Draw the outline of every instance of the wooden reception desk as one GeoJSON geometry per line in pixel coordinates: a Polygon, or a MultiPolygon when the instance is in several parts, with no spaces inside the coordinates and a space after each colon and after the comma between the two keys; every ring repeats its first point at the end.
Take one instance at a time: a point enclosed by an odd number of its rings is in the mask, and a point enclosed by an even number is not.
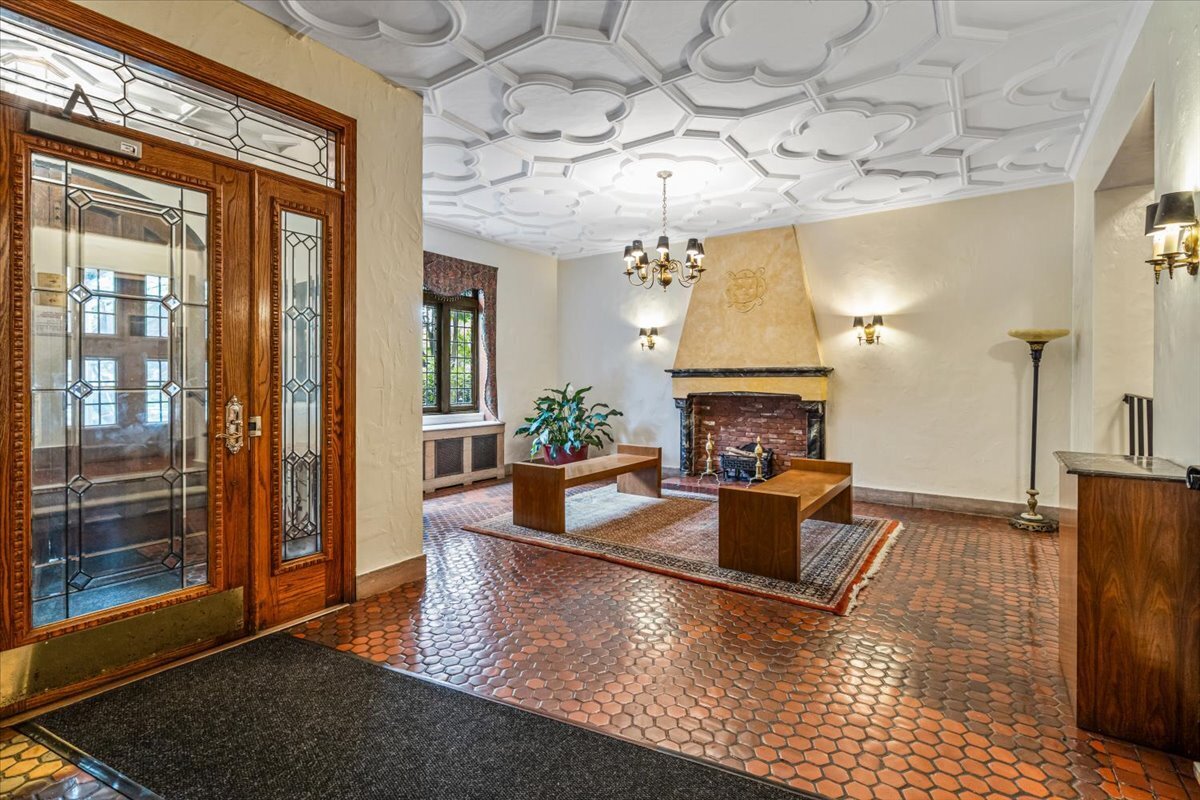
{"type": "Polygon", "coordinates": [[[1200,760],[1200,492],[1186,488],[1184,468],[1166,459],[1062,452],[1055,453],[1062,465],[1060,555],[1060,660],[1076,711],[1078,727],[1200,760]]]}

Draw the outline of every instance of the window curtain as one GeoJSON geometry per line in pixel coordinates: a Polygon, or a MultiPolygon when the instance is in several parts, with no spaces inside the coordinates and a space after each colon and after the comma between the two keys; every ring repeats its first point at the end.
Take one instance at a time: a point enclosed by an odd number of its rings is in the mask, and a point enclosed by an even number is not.
{"type": "Polygon", "coordinates": [[[481,375],[475,379],[482,378],[481,409],[488,419],[499,419],[496,367],[496,303],[498,268],[426,251],[424,251],[424,290],[440,295],[457,297],[474,290],[479,303],[481,340],[479,344],[481,375]]]}

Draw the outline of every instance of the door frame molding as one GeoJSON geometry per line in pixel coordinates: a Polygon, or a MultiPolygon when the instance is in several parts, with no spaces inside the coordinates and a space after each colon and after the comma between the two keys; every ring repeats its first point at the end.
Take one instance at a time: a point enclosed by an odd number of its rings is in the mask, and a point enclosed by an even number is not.
{"type": "MultiPolygon", "coordinates": [[[[356,229],[357,123],[351,117],[72,2],[46,3],[42,0],[4,0],[7,9],[246,98],[254,102],[332,131],[337,139],[338,188],[314,187],[341,196],[342,210],[339,234],[341,263],[341,304],[329,308],[330,317],[336,315],[342,338],[340,349],[330,354],[339,362],[340,385],[330,391],[341,412],[340,424],[342,460],[341,483],[342,507],[349,511],[341,519],[342,602],[355,600],[356,531],[355,508],[356,482],[355,462],[356,344],[356,229]]],[[[8,415],[25,407],[9,401],[0,406],[0,514],[6,524],[17,513],[26,513],[25,502],[13,495],[11,480],[19,465],[14,463],[14,425],[25,423],[8,415]]],[[[14,212],[0,216],[0,289],[11,299],[14,273],[14,212]]],[[[137,138],[244,170],[250,165],[138,131],[137,138]]],[[[6,340],[24,331],[14,328],[16,307],[7,302],[0,304],[0,345],[13,354],[20,342],[6,340]]],[[[0,147],[0,181],[11,186],[12,135],[6,127],[0,147]]],[[[0,361],[0,397],[13,397],[17,370],[12,367],[12,358],[0,361]]],[[[17,645],[22,637],[15,636],[14,619],[0,620],[0,651],[17,645]]],[[[39,103],[6,94],[0,97],[6,106],[58,112],[39,103]]],[[[13,562],[13,547],[0,547],[0,574],[9,574],[22,563],[13,562]]],[[[79,123],[129,136],[129,129],[80,119],[79,123]]],[[[263,168],[252,167],[272,176],[287,177],[263,168]]]]}

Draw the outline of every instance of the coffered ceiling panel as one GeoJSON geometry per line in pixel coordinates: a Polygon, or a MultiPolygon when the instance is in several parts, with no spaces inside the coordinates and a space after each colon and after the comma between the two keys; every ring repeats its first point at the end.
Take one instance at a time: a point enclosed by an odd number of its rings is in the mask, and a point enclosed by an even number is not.
{"type": "Polygon", "coordinates": [[[661,210],[659,169],[676,173],[668,185],[672,237],[701,236],[847,215],[1065,181],[1146,14],[1146,2],[1071,0],[356,0],[242,0],[299,33],[317,39],[425,97],[424,185],[426,222],[564,257],[619,251],[631,238],[654,239],[661,210]]]}

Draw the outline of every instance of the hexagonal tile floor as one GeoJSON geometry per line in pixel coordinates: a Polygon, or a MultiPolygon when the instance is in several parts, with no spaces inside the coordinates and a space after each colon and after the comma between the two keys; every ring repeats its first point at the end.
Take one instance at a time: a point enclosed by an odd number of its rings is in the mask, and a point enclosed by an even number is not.
{"type": "MultiPolygon", "coordinates": [[[[855,611],[845,618],[683,581],[580,556],[462,531],[459,526],[495,515],[511,505],[511,488],[505,483],[440,493],[426,502],[427,580],[369,598],[292,629],[297,636],[629,740],[693,755],[834,798],[890,799],[1112,798],[1130,800],[1200,800],[1189,761],[1075,729],[1057,664],[1056,598],[1057,544],[1053,537],[1015,532],[1001,520],[891,507],[860,506],[861,513],[900,518],[906,529],[855,611]]],[[[101,797],[89,776],[15,731],[0,728],[0,795],[26,798],[101,797]]]]}
{"type": "Polygon", "coordinates": [[[835,798],[1103,798],[1200,800],[1189,762],[1075,729],[1057,663],[1057,539],[1010,530],[1003,520],[909,509],[863,506],[860,513],[902,519],[906,529],[854,613],[839,617],[582,557],[459,530],[510,507],[512,489],[504,483],[434,496],[424,507],[429,579],[363,600],[294,629],[305,638],[630,740],[684,752],[835,798]]]}

